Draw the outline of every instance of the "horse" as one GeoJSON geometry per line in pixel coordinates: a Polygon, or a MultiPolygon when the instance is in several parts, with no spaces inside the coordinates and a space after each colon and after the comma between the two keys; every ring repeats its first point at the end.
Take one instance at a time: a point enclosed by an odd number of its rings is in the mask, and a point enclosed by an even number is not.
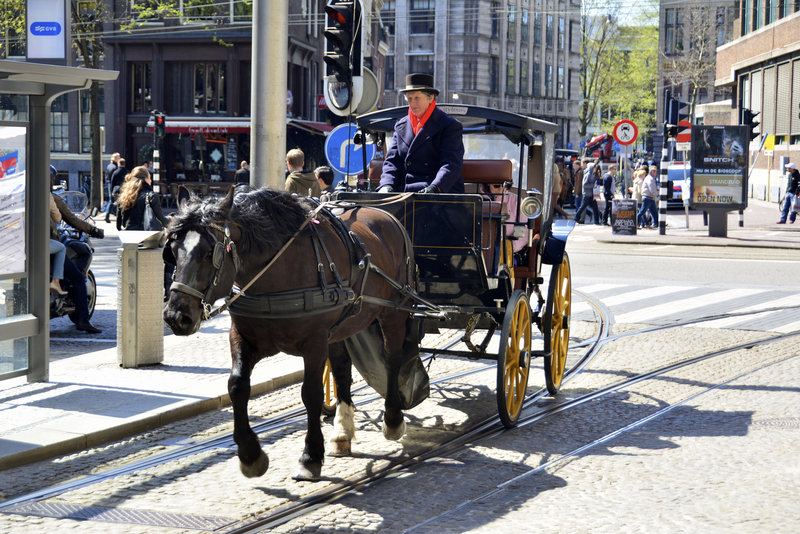
{"type": "Polygon", "coordinates": [[[350,394],[351,364],[343,341],[378,321],[382,335],[383,353],[388,371],[383,433],[388,440],[399,440],[405,432],[402,394],[398,389],[398,370],[404,360],[403,349],[410,313],[403,291],[414,292],[416,268],[408,235],[397,219],[381,209],[353,206],[338,217],[310,199],[266,188],[235,193],[233,187],[222,200],[193,198],[182,205],[167,227],[164,260],[176,266],[162,318],[176,335],[190,335],[198,330],[202,320],[212,315],[211,304],[226,296],[231,318],[230,336],[231,366],[228,388],[234,414],[234,435],[241,472],[247,477],[262,476],[270,463],[249,423],[247,410],[252,369],[261,359],[282,352],[303,357],[304,370],[301,397],[307,412],[307,432],[296,480],[319,480],[325,449],[320,420],[323,402],[323,370],[329,358],[338,394],[332,442],[335,455],[347,455],[355,432],[353,403],[350,394]]]}

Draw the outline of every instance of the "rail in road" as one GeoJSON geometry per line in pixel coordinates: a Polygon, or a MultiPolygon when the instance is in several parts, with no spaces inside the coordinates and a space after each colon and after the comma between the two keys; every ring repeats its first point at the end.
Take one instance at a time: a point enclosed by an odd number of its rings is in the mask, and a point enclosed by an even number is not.
{"type": "MultiPolygon", "coordinates": [[[[82,519],[101,526],[103,521],[203,531],[236,532],[270,529],[284,523],[314,522],[319,511],[335,502],[375,495],[436,458],[451,456],[478,443],[501,439],[575,411],[597,409],[621,392],[644,383],[659,383],[677,372],[728,356],[747,362],[728,373],[703,380],[702,391],[709,391],[742,376],[781,362],[781,358],[754,358],[757,347],[786,342],[800,332],[771,335],[753,332],[750,339],[688,357],[665,353],[660,363],[646,370],[636,370],[633,364],[586,393],[572,393],[566,384],[586,374],[597,373],[598,357],[604,347],[724,317],[714,315],[666,325],[650,326],[614,334],[606,306],[596,299],[583,295],[597,320],[588,322],[571,346],[562,398],[550,399],[543,390],[533,391],[527,400],[519,430],[503,431],[494,413],[493,366],[444,358],[433,366],[439,376],[432,376],[432,396],[424,413],[410,412],[410,442],[403,445],[382,443],[378,428],[382,404],[368,389],[354,395],[359,405],[360,435],[368,438],[355,444],[353,459],[337,458],[326,464],[323,475],[336,464],[328,479],[318,483],[293,483],[287,479],[301,450],[300,442],[306,421],[300,409],[267,419],[254,427],[264,442],[272,443],[270,453],[274,457],[276,448],[286,451],[262,481],[255,482],[249,502],[208,503],[207,496],[199,507],[176,498],[181,491],[196,496],[204,490],[188,480],[212,478],[224,494],[247,493],[249,485],[237,473],[230,434],[175,446],[171,450],[113,469],[102,470],[65,483],[23,493],[0,505],[0,511],[6,519],[34,517],[48,525],[59,520],[82,519]]],[[[609,429],[602,429],[563,452],[500,481],[489,477],[491,486],[441,512],[419,516],[425,518],[404,528],[425,530],[460,510],[509,490],[521,477],[530,476],[670,412],[703,392],[693,391],[689,394],[675,393],[667,404],[609,429]]],[[[536,370],[532,369],[530,384],[538,383],[536,370]]]]}

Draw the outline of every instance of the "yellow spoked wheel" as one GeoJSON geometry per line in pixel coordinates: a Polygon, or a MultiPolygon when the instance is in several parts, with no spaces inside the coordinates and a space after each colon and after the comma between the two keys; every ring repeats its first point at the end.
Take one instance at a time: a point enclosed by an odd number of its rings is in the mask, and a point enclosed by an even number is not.
{"type": "Polygon", "coordinates": [[[553,266],[549,284],[549,288],[544,321],[545,351],[548,355],[544,361],[544,367],[547,390],[553,395],[557,394],[562,382],[567,356],[569,340],[569,327],[571,312],[571,272],[568,256],[565,251],[562,263],[553,266]]]}
{"type": "Polygon", "coordinates": [[[323,400],[322,411],[323,415],[327,416],[331,416],[335,414],[337,399],[337,393],[336,386],[332,371],[330,360],[328,359],[326,362],[323,374],[323,392],[324,396],[323,400]]]}
{"type": "Polygon", "coordinates": [[[518,291],[513,292],[506,308],[501,334],[501,344],[498,357],[497,399],[499,416],[503,424],[508,428],[515,427],[521,411],[527,386],[530,363],[531,341],[531,312],[527,296],[524,291],[518,291]]]}

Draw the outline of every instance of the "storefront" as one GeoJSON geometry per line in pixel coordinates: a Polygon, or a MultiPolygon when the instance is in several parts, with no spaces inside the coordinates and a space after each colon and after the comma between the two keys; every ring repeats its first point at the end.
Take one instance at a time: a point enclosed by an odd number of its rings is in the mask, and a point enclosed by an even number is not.
{"type": "MultiPolygon", "coordinates": [[[[167,116],[165,122],[165,135],[160,144],[160,154],[161,180],[168,183],[177,182],[232,182],[241,161],[250,159],[250,117],[193,117],[167,116]]],[[[323,150],[325,135],[334,127],[325,123],[287,119],[287,147],[299,146],[307,155],[307,169],[323,164],[323,150]]],[[[147,123],[147,132],[152,136],[154,126],[152,119],[147,123]]]]}

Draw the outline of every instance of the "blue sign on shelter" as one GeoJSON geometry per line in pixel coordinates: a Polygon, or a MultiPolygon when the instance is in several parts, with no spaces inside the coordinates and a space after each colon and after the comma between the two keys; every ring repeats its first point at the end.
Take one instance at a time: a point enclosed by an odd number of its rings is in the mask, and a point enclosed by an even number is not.
{"type": "Polygon", "coordinates": [[[364,172],[364,150],[366,150],[366,158],[367,164],[374,158],[376,151],[375,145],[371,143],[363,146],[354,142],[354,138],[357,130],[357,125],[353,123],[345,123],[333,129],[327,136],[324,149],[326,158],[331,168],[343,174],[350,175],[356,175],[364,172]]]}

